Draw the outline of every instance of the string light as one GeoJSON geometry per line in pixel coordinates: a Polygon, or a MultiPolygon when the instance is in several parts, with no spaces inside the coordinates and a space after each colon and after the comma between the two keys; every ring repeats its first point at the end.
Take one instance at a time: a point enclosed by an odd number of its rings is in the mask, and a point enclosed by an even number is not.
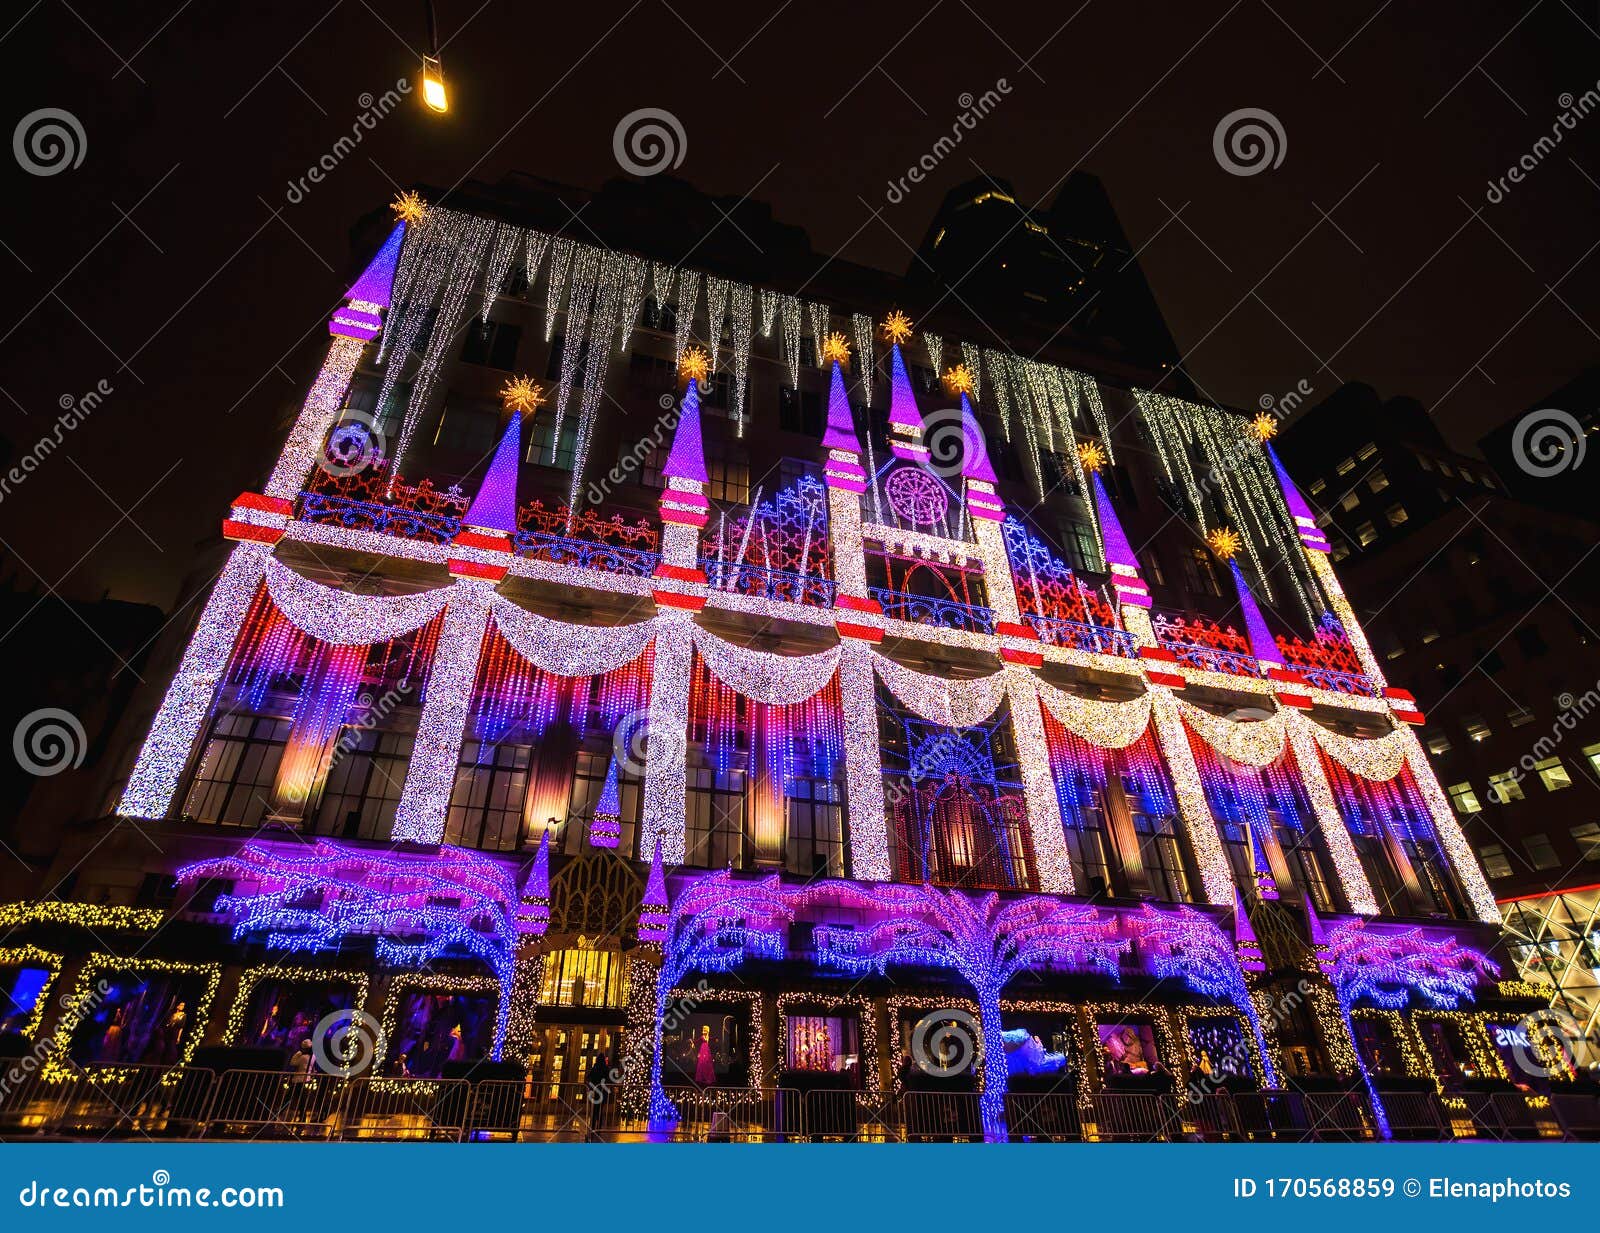
{"type": "MultiPolygon", "coordinates": [[[[45,980],[33,992],[33,1001],[28,1021],[16,1030],[21,1036],[31,1039],[37,1034],[50,1003],[49,993],[62,972],[63,958],[61,954],[44,950],[30,944],[0,948],[0,969],[33,966],[45,968],[45,980]]],[[[11,1004],[13,1009],[21,1009],[13,1000],[11,1004]]],[[[7,908],[24,905],[3,905],[7,908]]]]}
{"type": "Polygon", "coordinates": [[[879,1046],[875,1007],[871,999],[858,996],[842,996],[810,991],[791,991],[778,994],[775,1003],[776,1018],[783,1037],[776,1043],[781,1051],[787,1047],[788,1020],[792,1010],[854,1011],[860,1035],[859,1068],[865,1078],[865,1088],[858,1096],[858,1102],[864,1105],[881,1092],[881,1076],[878,1062],[879,1046]]]}
{"type": "Polygon", "coordinates": [[[553,341],[556,316],[559,311],[576,244],[569,239],[554,236],[550,243],[550,271],[546,293],[545,316],[545,343],[553,341]]]}
{"type": "MultiPolygon", "coordinates": [[[[123,958],[107,953],[92,953],[85,958],[73,993],[69,997],[50,1037],[55,1050],[40,1074],[49,1082],[76,1081],[83,1072],[72,1063],[70,1051],[79,1028],[102,1000],[101,984],[107,977],[116,975],[189,976],[203,979],[204,984],[185,1025],[182,1048],[162,1082],[172,1081],[189,1065],[204,1035],[223,969],[220,963],[186,963],[153,958],[123,958]]],[[[131,1070],[106,1069],[95,1071],[95,1081],[113,1081],[137,1073],[131,1070]]]]}
{"type": "Polygon", "coordinates": [[[0,904],[0,928],[8,932],[31,925],[65,926],[93,931],[130,931],[147,932],[159,928],[166,916],[160,909],[49,900],[0,904]]]}
{"type": "Polygon", "coordinates": [[[235,1047],[247,1043],[244,1038],[246,1016],[250,1014],[252,997],[257,985],[269,981],[326,986],[344,984],[351,988],[350,1007],[359,1010],[366,1005],[369,987],[369,975],[363,971],[274,965],[247,969],[241,973],[224,1032],[224,1044],[235,1047]]]}
{"type": "MultiPolygon", "coordinates": [[[[509,990],[494,978],[429,972],[421,974],[399,974],[391,981],[384,1008],[381,1029],[376,1042],[372,1069],[380,1072],[386,1060],[389,1042],[397,1038],[400,1013],[405,994],[409,992],[437,995],[486,995],[495,999],[497,1024],[493,1052],[494,1061],[500,1060],[506,1037],[506,1022],[509,1016],[509,990]]],[[[396,1081],[374,1079],[391,1095],[431,1095],[438,1091],[438,1086],[425,1080],[396,1081]]]]}

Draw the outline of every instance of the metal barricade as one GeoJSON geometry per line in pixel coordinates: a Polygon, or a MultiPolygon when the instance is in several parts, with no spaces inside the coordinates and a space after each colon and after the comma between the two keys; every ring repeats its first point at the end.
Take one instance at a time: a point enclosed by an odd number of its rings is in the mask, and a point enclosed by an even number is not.
{"type": "Polygon", "coordinates": [[[906,1091],[900,1099],[905,1138],[909,1142],[971,1142],[984,1140],[979,1093],[906,1091]]]}
{"type": "Polygon", "coordinates": [[[1210,1142],[1224,1142],[1239,1141],[1245,1137],[1234,1095],[1226,1090],[1198,1094],[1183,1100],[1180,1109],[1190,1138],[1197,1141],[1210,1142]]]}
{"type": "Polygon", "coordinates": [[[471,1098],[471,1085],[466,1079],[425,1079],[360,1076],[346,1082],[341,1113],[340,1138],[346,1141],[392,1141],[396,1140],[459,1141],[466,1122],[471,1098]]]}
{"type": "Polygon", "coordinates": [[[1379,1095],[1386,1113],[1392,1138],[1399,1140],[1424,1141],[1442,1141],[1452,1137],[1435,1093],[1425,1091],[1380,1091],[1379,1095]]]}
{"type": "Polygon", "coordinates": [[[66,1093],[66,1083],[48,1082],[37,1069],[25,1071],[20,1068],[20,1060],[12,1059],[7,1070],[0,1077],[0,1135],[7,1139],[52,1133],[66,1093]]]}
{"type": "Polygon", "coordinates": [[[327,1075],[280,1071],[230,1070],[220,1074],[200,1133],[207,1138],[225,1138],[307,1140],[329,1140],[337,1136],[346,1080],[327,1075]]]}
{"type": "Polygon", "coordinates": [[[1043,1093],[1007,1092],[1005,1099],[1006,1118],[1010,1142],[1058,1142],[1077,1141],[1083,1139],[1083,1129],[1077,1093],[1064,1091],[1043,1093]]]}
{"type": "Polygon", "coordinates": [[[1523,1092],[1500,1092],[1492,1095],[1492,1102],[1500,1124],[1502,1138],[1510,1140],[1533,1140],[1561,1137],[1563,1132],[1558,1118],[1545,1097],[1523,1092]]]}
{"type": "Polygon", "coordinates": [[[669,1136],[676,1140],[715,1142],[782,1142],[804,1137],[804,1103],[798,1090],[779,1088],[707,1088],[677,1087],[666,1089],[666,1095],[679,1110],[680,1120],[669,1136]]]}
{"type": "Polygon", "coordinates": [[[891,1093],[863,1093],[850,1090],[813,1090],[803,1094],[803,1126],[805,1135],[812,1141],[897,1142],[902,1138],[902,1113],[898,1099],[891,1093]]]}
{"type": "Polygon", "coordinates": [[[521,1080],[484,1080],[473,1083],[462,1139],[469,1141],[489,1141],[504,1138],[515,1140],[521,1137],[526,1083],[521,1080]]]}
{"type": "Polygon", "coordinates": [[[621,1110],[620,1092],[614,1087],[574,1083],[530,1085],[523,1105],[521,1137],[536,1142],[576,1141],[615,1141],[626,1129],[621,1110]]]}
{"type": "Polygon", "coordinates": [[[1568,1139],[1576,1141],[1591,1142],[1600,1141],[1600,1097],[1587,1094],[1559,1093],[1550,1097],[1552,1109],[1568,1139]]]}
{"type": "Polygon", "coordinates": [[[68,1137],[161,1136],[188,1137],[198,1131],[215,1081],[214,1072],[203,1068],[113,1065],[85,1067],[73,1071],[61,1085],[63,1091],[54,1115],[53,1133],[68,1137]]]}
{"type": "Polygon", "coordinates": [[[1145,1142],[1181,1140],[1185,1133],[1175,1098],[1161,1093],[1104,1091],[1089,1097],[1084,1138],[1101,1141],[1145,1142]]]}
{"type": "Polygon", "coordinates": [[[1364,1096],[1353,1092],[1300,1092],[1305,1122],[1305,1136],[1317,1142],[1351,1142],[1372,1140],[1377,1137],[1376,1121],[1364,1096]]]}

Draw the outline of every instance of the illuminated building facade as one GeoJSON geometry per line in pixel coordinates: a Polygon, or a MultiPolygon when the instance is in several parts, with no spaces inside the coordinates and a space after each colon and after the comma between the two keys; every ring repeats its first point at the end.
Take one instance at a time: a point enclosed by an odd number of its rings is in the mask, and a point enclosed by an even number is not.
{"type": "Polygon", "coordinates": [[[1514,1062],[1489,1035],[1532,1003],[1495,982],[1496,905],[1415,736],[1416,703],[1384,676],[1328,562],[1328,546],[1269,443],[1275,424],[1159,394],[1126,374],[1011,354],[953,318],[912,322],[885,276],[839,275],[860,297],[824,302],[824,285],[747,282],[542,230],[490,194],[461,209],[408,196],[332,322],[327,356],[260,491],[242,492],[222,523],[231,548],[129,764],[105,844],[74,885],[84,901],[161,899],[88,954],[68,935],[110,908],[17,906],[19,925],[55,942],[64,985],[109,971],[119,992],[56,1028],[60,1064],[237,1066],[315,1039],[328,1015],[373,1021],[372,1076],[404,1086],[496,1077],[533,1106],[589,1084],[616,1125],[641,1134],[726,1133],[753,1120],[811,1134],[1021,1137],[1038,1121],[1114,1138],[1119,1096],[1165,1102],[1167,1136],[1210,1097],[1296,1086],[1346,1104],[1354,1134],[1389,1134],[1383,1082],[1514,1087],[1514,1062]]]}

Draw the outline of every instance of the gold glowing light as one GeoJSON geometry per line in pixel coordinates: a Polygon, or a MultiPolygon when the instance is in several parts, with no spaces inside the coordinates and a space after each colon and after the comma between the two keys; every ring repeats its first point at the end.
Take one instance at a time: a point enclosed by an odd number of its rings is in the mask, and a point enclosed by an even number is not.
{"type": "Polygon", "coordinates": [[[822,346],[822,353],[825,360],[846,364],[849,359],[850,349],[842,333],[835,332],[828,335],[822,346]]]}
{"type": "Polygon", "coordinates": [[[946,371],[943,379],[946,386],[953,394],[970,393],[975,386],[975,381],[972,373],[965,364],[958,364],[946,371]]]}
{"type": "Polygon", "coordinates": [[[1230,560],[1242,548],[1242,539],[1236,531],[1227,527],[1218,527],[1207,535],[1206,542],[1216,556],[1224,560],[1230,560]]]}
{"type": "Polygon", "coordinates": [[[910,338],[913,332],[911,320],[900,310],[894,309],[883,322],[882,329],[885,338],[893,344],[898,344],[904,342],[910,338]]]}
{"type": "Polygon", "coordinates": [[[424,104],[431,110],[437,113],[444,113],[448,111],[448,102],[440,58],[432,55],[425,55],[423,59],[422,72],[422,96],[424,104]]]}
{"type": "Polygon", "coordinates": [[[1275,436],[1278,431],[1278,423],[1275,417],[1264,412],[1251,419],[1250,430],[1258,442],[1265,443],[1275,436]]]}
{"type": "Polygon", "coordinates": [[[414,191],[405,191],[395,198],[390,207],[399,222],[414,223],[421,220],[427,212],[427,203],[414,191]]]}
{"type": "Polygon", "coordinates": [[[692,379],[703,384],[709,374],[710,366],[709,357],[705,351],[698,347],[690,347],[684,353],[679,363],[680,374],[686,379],[692,379]]]}
{"type": "Polygon", "coordinates": [[[505,407],[523,414],[532,414],[547,401],[547,397],[539,385],[526,375],[514,377],[507,381],[500,391],[500,396],[505,407]]]}
{"type": "Polygon", "coordinates": [[[1100,470],[1106,465],[1107,457],[1103,449],[1096,441],[1085,441],[1078,446],[1078,454],[1080,462],[1086,471],[1093,472],[1100,470]]]}

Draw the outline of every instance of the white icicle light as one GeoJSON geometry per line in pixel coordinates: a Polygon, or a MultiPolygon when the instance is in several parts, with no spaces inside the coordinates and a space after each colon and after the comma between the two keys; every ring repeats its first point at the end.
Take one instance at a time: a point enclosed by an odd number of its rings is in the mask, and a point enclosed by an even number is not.
{"type": "Polygon", "coordinates": [[[236,545],[217,579],[172,682],[153,721],[118,806],[118,816],[150,820],[164,819],[206,718],[261,579],[271,549],[260,543],[242,542],[236,545]]]}
{"type": "Polygon", "coordinates": [[[449,804],[455,780],[493,594],[492,585],[479,578],[459,578],[454,582],[426,688],[426,697],[391,837],[418,843],[438,843],[443,839],[449,804]]]}

